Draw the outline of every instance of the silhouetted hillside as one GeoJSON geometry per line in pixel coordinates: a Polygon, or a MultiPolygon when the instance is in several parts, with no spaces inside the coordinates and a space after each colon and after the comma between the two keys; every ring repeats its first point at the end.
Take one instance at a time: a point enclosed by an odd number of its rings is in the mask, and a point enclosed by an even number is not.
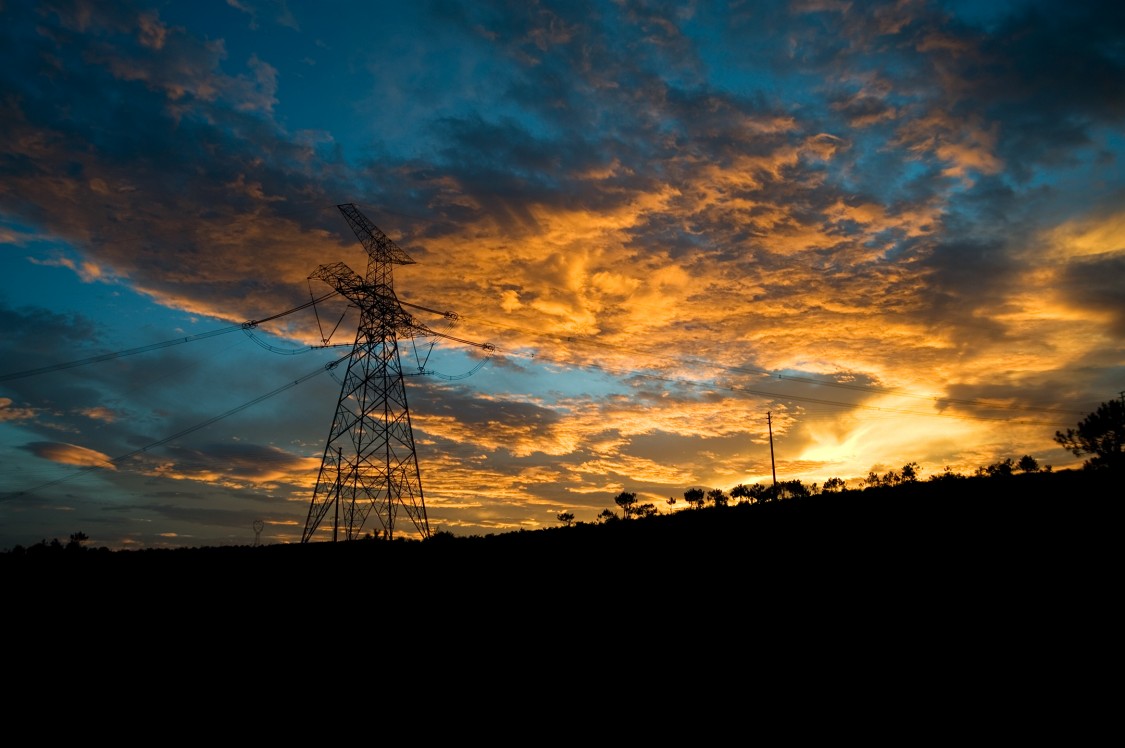
{"type": "Polygon", "coordinates": [[[1006,476],[924,481],[892,487],[830,493],[767,503],[688,509],[647,518],[468,537],[439,533],[425,541],[407,540],[127,551],[98,550],[4,553],[0,560],[6,579],[89,577],[99,583],[200,579],[217,586],[284,584],[343,576],[366,567],[377,581],[380,569],[449,583],[519,585],[532,578],[561,588],[597,584],[636,588],[659,583],[747,575],[781,577],[815,571],[821,576],[855,572],[884,574],[888,569],[933,573],[962,571],[1001,563],[1029,569],[1108,557],[1115,532],[1118,478],[1104,471],[1064,471],[1006,476]]]}
{"type": "MultiPolygon", "coordinates": [[[[387,541],[169,550],[4,554],[0,561],[9,631],[20,650],[54,653],[54,662],[142,673],[169,662],[185,673],[229,673],[253,686],[257,658],[267,654],[300,670],[337,662],[362,671],[409,663],[426,671],[499,671],[539,680],[616,673],[623,658],[645,673],[662,670],[742,681],[768,668],[796,687],[813,674],[835,674],[836,682],[861,684],[874,671],[895,682],[930,683],[935,674],[994,673],[1017,682],[1039,667],[1045,651],[1053,662],[1092,660],[1105,647],[1107,623],[1116,620],[1117,560],[1116,480],[1107,474],[1062,473],[932,482],[751,505],[686,510],[650,518],[463,538],[439,534],[426,541],[387,541]]],[[[647,678],[633,672],[636,687],[647,678]]]]}

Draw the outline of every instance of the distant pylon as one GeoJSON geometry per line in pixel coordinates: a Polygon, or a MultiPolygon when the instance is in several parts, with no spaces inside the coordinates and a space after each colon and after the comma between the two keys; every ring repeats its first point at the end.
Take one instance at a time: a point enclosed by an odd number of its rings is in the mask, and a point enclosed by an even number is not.
{"type": "Polygon", "coordinates": [[[309,276],[330,284],[360,310],[360,323],[343,382],[301,542],[311,540],[331,506],[336,508],[332,538],[336,541],[341,522],[346,540],[358,539],[373,508],[386,538],[393,538],[396,513],[403,507],[423,538],[430,536],[398,347],[398,338],[433,333],[406,313],[393,291],[392,265],[415,262],[351,204],[337,205],[370,257],[365,278],[358,275],[342,262],[321,266],[309,276]]]}

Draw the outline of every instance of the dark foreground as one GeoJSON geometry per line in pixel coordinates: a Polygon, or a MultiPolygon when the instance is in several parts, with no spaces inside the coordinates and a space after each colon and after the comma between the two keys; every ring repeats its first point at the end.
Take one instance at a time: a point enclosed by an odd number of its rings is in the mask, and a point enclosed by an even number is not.
{"type": "MultiPolygon", "coordinates": [[[[10,684],[29,704],[80,692],[106,703],[101,723],[122,726],[129,707],[162,699],[162,729],[191,730],[198,715],[228,714],[269,694],[280,704],[308,706],[309,685],[335,686],[326,705],[366,697],[368,682],[396,698],[392,708],[419,706],[425,734],[450,722],[460,732],[495,734],[514,713],[555,734],[573,723],[604,732],[608,713],[625,708],[627,718],[668,738],[669,719],[689,719],[705,745],[773,723],[786,734],[805,735],[813,724],[835,735],[894,741],[1015,734],[1092,743],[1099,715],[1110,712],[1105,682],[1117,657],[1120,575],[1118,479],[1077,472],[923,484],[758,505],[685,511],[656,518],[470,538],[435,537],[430,540],[0,556],[10,684]]],[[[15,703],[9,710],[18,725],[34,712],[15,703]]],[[[46,728],[76,724],[65,709],[46,728]]],[[[309,710],[286,709],[291,724],[309,710]]]]}
{"type": "Polygon", "coordinates": [[[506,606],[522,600],[651,604],[675,598],[694,604],[733,605],[776,593],[836,596],[846,591],[884,595],[977,595],[988,605],[1008,594],[1076,592],[1105,580],[1118,561],[1117,478],[1108,474],[1066,472],[928,482],[883,489],[827,494],[766,504],[688,510],[653,518],[461,538],[441,534],[425,541],[365,541],[275,546],[39,554],[2,554],[0,565],[12,602],[45,595],[92,603],[113,598],[139,605],[166,599],[202,604],[222,598],[250,605],[264,599],[300,606],[325,601],[364,600],[389,605],[422,607],[468,600],[506,606]]]}
{"type": "Polygon", "coordinates": [[[952,730],[984,713],[1003,719],[996,705],[1016,696],[1034,712],[1072,694],[1116,659],[1120,564],[1117,482],[1108,476],[1060,473],[909,486],[755,505],[685,511],[661,517],[482,537],[149,551],[0,556],[12,683],[38,678],[44,692],[79,678],[90,683],[203,683],[202,701],[224,691],[226,706],[265,688],[295,702],[316,673],[335,673],[334,686],[366,676],[378,684],[406,681],[426,690],[429,704],[493,701],[496,687],[512,698],[541,701],[541,723],[553,724],[571,701],[598,712],[622,699],[644,696],[655,703],[725,698],[728,717],[738,717],[765,694],[803,705],[854,703],[856,719],[884,724],[886,711],[915,731],[952,730]],[[542,697],[561,688],[557,701],[542,697]]]}

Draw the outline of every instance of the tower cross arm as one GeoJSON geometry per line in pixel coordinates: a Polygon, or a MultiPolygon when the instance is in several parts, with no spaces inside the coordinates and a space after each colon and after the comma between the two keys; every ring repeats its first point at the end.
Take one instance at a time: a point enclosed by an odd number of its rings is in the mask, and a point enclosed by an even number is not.
{"type": "Polygon", "coordinates": [[[350,300],[354,302],[361,302],[366,296],[363,279],[344,263],[338,262],[319,266],[308,278],[324,281],[350,300]]]}
{"type": "Polygon", "coordinates": [[[399,334],[405,337],[444,337],[442,334],[437,332],[410,316],[406,315],[404,321],[398,325],[399,334]]]}
{"type": "Polygon", "coordinates": [[[345,204],[337,206],[351,227],[356,236],[365,248],[370,258],[376,262],[389,262],[399,264],[415,264],[414,260],[392,240],[388,237],[359,211],[354,204],[345,204]]]}

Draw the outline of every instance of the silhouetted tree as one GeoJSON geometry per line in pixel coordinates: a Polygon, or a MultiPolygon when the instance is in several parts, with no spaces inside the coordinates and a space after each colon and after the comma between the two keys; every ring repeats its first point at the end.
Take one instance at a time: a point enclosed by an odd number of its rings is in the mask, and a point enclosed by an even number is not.
{"type": "Polygon", "coordinates": [[[623,491],[615,497],[614,502],[622,509],[624,519],[628,519],[631,517],[633,508],[637,500],[636,492],[623,491]]]}
{"type": "Polygon", "coordinates": [[[569,527],[573,524],[575,519],[575,515],[571,512],[562,512],[557,515],[557,519],[565,525],[563,526],[569,527]]]}
{"type": "Polygon", "coordinates": [[[775,496],[773,486],[769,486],[759,483],[755,483],[750,489],[751,498],[755,502],[761,503],[771,501],[775,496]]]}
{"type": "Polygon", "coordinates": [[[659,514],[659,511],[653,503],[645,503],[643,504],[637,504],[633,509],[633,517],[638,519],[651,517],[659,514]]]}
{"type": "Polygon", "coordinates": [[[88,540],[88,536],[82,532],[77,532],[70,535],[69,541],[66,547],[66,550],[74,552],[83,550],[82,542],[88,540]]]}
{"type": "Polygon", "coordinates": [[[941,474],[937,474],[930,476],[929,481],[949,480],[955,480],[965,477],[960,474],[953,471],[950,466],[946,466],[941,474]]]}
{"type": "Polygon", "coordinates": [[[919,475],[919,465],[915,462],[911,462],[903,466],[900,474],[902,483],[912,483],[917,482],[919,475]]]}
{"type": "Polygon", "coordinates": [[[804,485],[799,479],[795,479],[787,481],[779,481],[777,485],[777,494],[779,499],[785,499],[801,497],[807,497],[815,494],[816,490],[815,484],[808,486],[804,485]]]}
{"type": "Polygon", "coordinates": [[[64,545],[56,538],[49,542],[45,539],[41,539],[38,543],[32,545],[26,550],[30,553],[40,554],[48,552],[52,553],[64,551],[64,545]]]}
{"type": "Polygon", "coordinates": [[[1023,455],[1017,463],[1018,468],[1025,473],[1037,472],[1039,469],[1038,461],[1030,455],[1023,455]]]}
{"type": "Polygon", "coordinates": [[[596,518],[596,522],[599,524],[603,524],[608,522],[617,521],[620,519],[617,514],[606,507],[596,518]]]}
{"type": "Polygon", "coordinates": [[[690,488],[683,493],[684,499],[692,508],[702,508],[705,500],[705,491],[701,488],[690,488]]]}
{"type": "Polygon", "coordinates": [[[846,490],[846,483],[844,480],[837,477],[833,477],[826,480],[824,483],[822,490],[826,493],[841,492],[846,490]]]}
{"type": "Polygon", "coordinates": [[[730,496],[732,498],[738,499],[740,503],[758,503],[768,501],[772,496],[770,488],[767,487],[760,483],[756,483],[751,486],[740,484],[731,489],[730,496]]]}
{"type": "Polygon", "coordinates": [[[1009,457],[995,463],[978,468],[977,473],[978,476],[996,477],[1007,477],[1013,475],[1015,466],[1014,461],[1009,457]]]}
{"type": "Polygon", "coordinates": [[[717,507],[723,507],[727,506],[729,499],[722,489],[716,488],[709,490],[706,494],[706,500],[717,507]]]}
{"type": "Polygon", "coordinates": [[[1090,414],[1078,424],[1077,429],[1068,429],[1065,433],[1057,431],[1054,437],[1055,441],[1078,457],[1084,455],[1093,455],[1084,462],[1084,468],[1091,469],[1107,468],[1118,469],[1125,467],[1125,406],[1125,401],[1108,401],[1100,405],[1095,412],[1090,414]]]}

